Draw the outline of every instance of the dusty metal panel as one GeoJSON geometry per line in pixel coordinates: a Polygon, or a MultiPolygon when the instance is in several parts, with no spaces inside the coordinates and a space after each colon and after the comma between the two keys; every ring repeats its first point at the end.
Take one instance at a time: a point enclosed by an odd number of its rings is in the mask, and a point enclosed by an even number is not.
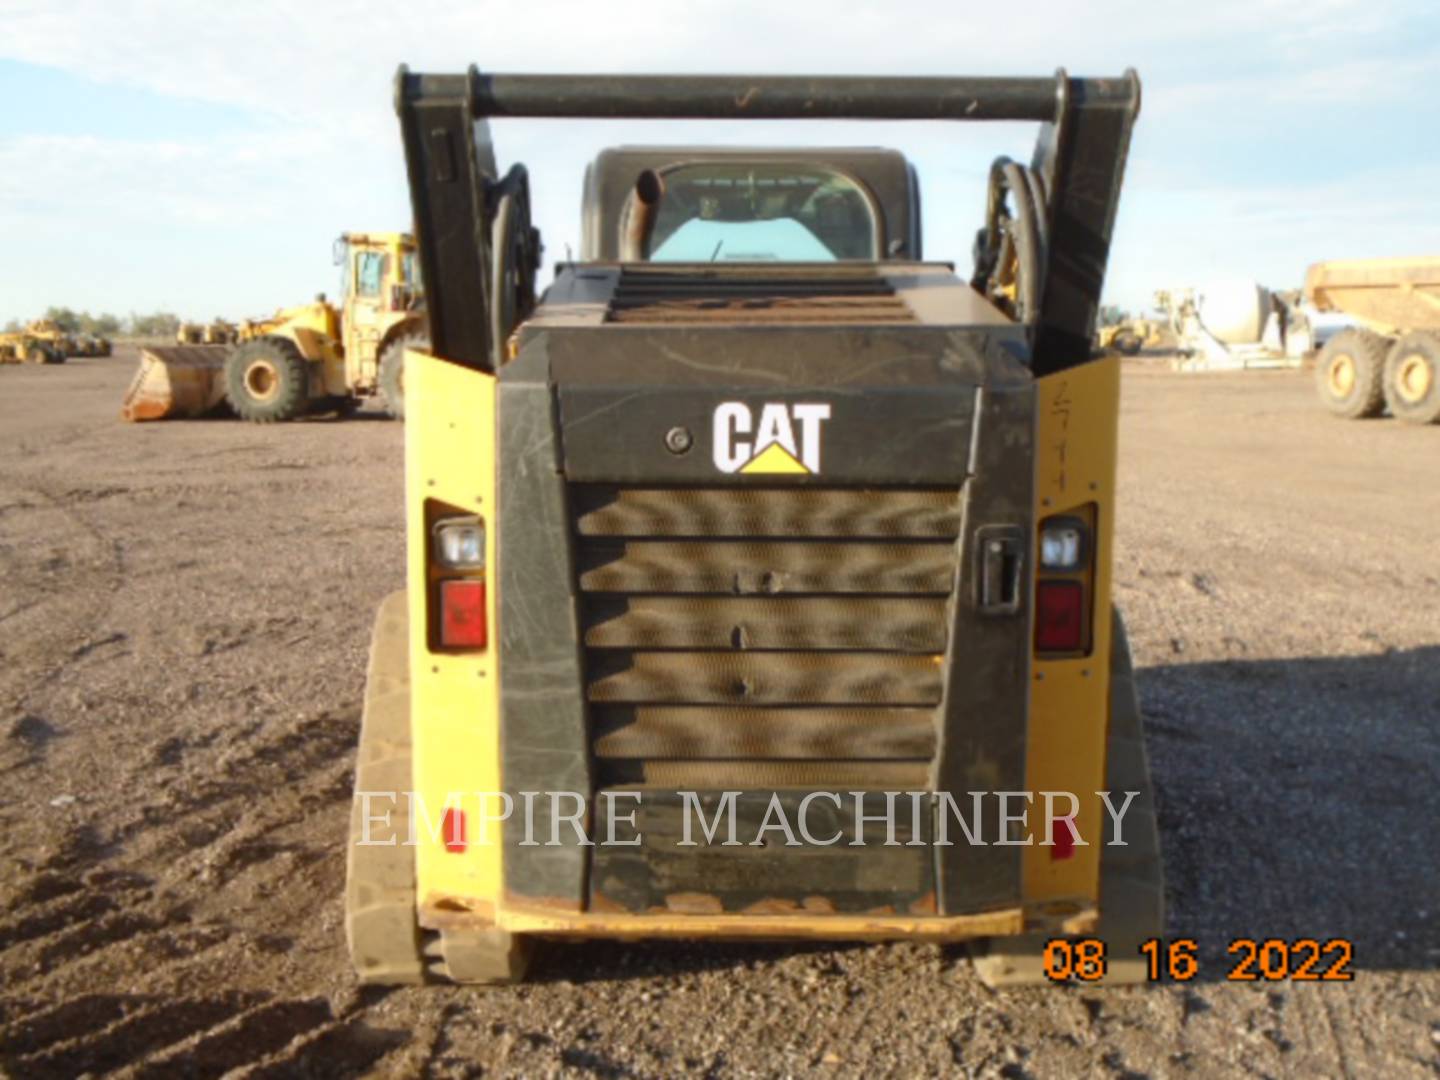
{"type": "Polygon", "coordinates": [[[836,707],[807,709],[710,706],[598,706],[591,711],[596,759],[749,760],[765,759],[820,760],[929,760],[936,750],[937,738],[933,708],[836,707]]]}
{"type": "Polygon", "coordinates": [[[601,484],[571,486],[571,500],[580,536],[664,536],[680,538],[713,535],[732,537],[750,536],[953,539],[959,534],[961,505],[956,487],[885,489],[806,489],[753,486],[737,489],[657,487],[639,487],[601,484]]]}
{"type": "MultiPolygon", "coordinates": [[[[499,611],[502,783],[519,807],[522,792],[589,792],[591,785],[578,619],[573,591],[573,552],[564,478],[560,472],[554,404],[543,350],[529,350],[504,370],[499,384],[499,611]]],[[[544,845],[551,834],[551,802],[546,797],[534,801],[534,835],[543,841],[539,846],[524,846],[524,814],[516,813],[504,824],[506,889],[514,896],[576,911],[583,905],[587,851],[574,843],[573,829],[561,828],[562,845],[544,845]]]]}
{"type": "MultiPolygon", "coordinates": [[[[934,788],[947,792],[964,808],[970,792],[1024,791],[1031,624],[1035,393],[1032,385],[986,391],[981,399],[971,479],[966,486],[965,524],[959,547],[960,578],[953,604],[950,650],[944,675],[943,731],[934,788]],[[991,597],[991,610],[984,610],[987,566],[985,544],[1004,530],[1019,538],[1019,560],[1007,588],[1013,589],[1013,605],[991,597]]],[[[1019,901],[1021,882],[1020,847],[994,846],[996,817],[985,819],[987,846],[962,843],[937,850],[942,911],[951,914],[988,909],[1019,901]]]]}
{"type": "MultiPolygon", "coordinates": [[[[737,844],[728,847],[728,819],[721,810],[720,791],[695,791],[697,810],[689,810],[691,846],[685,846],[687,807],[681,795],[646,791],[637,804],[617,793],[616,806],[622,814],[633,808],[640,845],[596,847],[590,905],[596,911],[659,911],[694,914],[748,912],[759,914],[809,913],[820,916],[842,913],[935,914],[935,896],[928,842],[932,833],[927,805],[913,819],[903,795],[894,805],[895,846],[887,846],[886,823],[867,822],[857,829],[853,802],[846,792],[839,807],[833,801],[818,797],[807,803],[803,817],[812,838],[832,844],[808,844],[797,834],[798,846],[787,846],[782,830],[771,828],[754,843],[770,809],[771,793],[743,793],[734,800],[737,844]],[[712,843],[706,842],[699,813],[708,821],[724,820],[712,843]],[[864,847],[849,846],[858,839],[864,847]]],[[[774,793],[791,832],[798,831],[805,792],[774,793]]],[[[882,818],[887,810],[885,793],[872,791],[862,800],[865,814],[882,818]]]]}
{"type": "MultiPolygon", "coordinates": [[[[615,326],[615,311],[631,312],[637,304],[683,303],[693,306],[706,303],[783,301],[791,304],[832,299],[849,304],[867,300],[887,305],[882,325],[917,322],[927,326],[988,331],[1009,327],[1015,339],[1024,336],[1009,320],[946,264],[895,263],[810,263],[751,265],[665,263],[561,265],[543,303],[522,328],[522,336],[556,326],[615,326]]],[[[839,308],[830,316],[834,322],[846,324],[865,321],[839,308]]],[[[708,317],[702,308],[690,320],[704,324],[708,317]]],[[[750,308],[764,317],[765,307],[750,308]]]]}
{"type": "Polygon", "coordinates": [[[1012,324],[977,326],[937,326],[673,327],[608,326],[604,333],[587,332],[579,327],[544,326],[539,317],[528,342],[544,335],[554,383],[566,389],[579,385],[643,386],[661,383],[673,387],[759,388],[775,390],[840,387],[882,390],[921,387],[942,391],[959,386],[1008,385],[1029,381],[1023,366],[1029,359],[1024,329],[1012,324]]]}
{"type": "Polygon", "coordinates": [[[744,652],[608,651],[591,654],[588,695],[592,702],[619,703],[760,705],[837,705],[918,706],[939,704],[942,688],[939,658],[927,655],[868,652],[744,652]]]}
{"type": "Polygon", "coordinates": [[[965,331],[920,327],[864,328],[830,326],[798,328],[709,328],[614,327],[604,335],[557,328],[533,336],[545,338],[560,396],[564,470],[573,481],[755,484],[763,471],[779,482],[918,485],[957,484],[964,478],[970,450],[975,386],[1023,382],[1024,342],[1018,327],[965,331]],[[766,408],[787,409],[791,453],[804,463],[779,477],[765,463],[742,460],[747,446],[758,456],[772,441],[764,438],[766,408]],[[815,423],[814,454],[805,454],[802,407],[824,413],[815,423]],[[744,405],[744,416],[727,420],[718,410],[729,402],[744,405]]]}
{"type": "Polygon", "coordinates": [[[580,587],[588,593],[637,593],[658,592],[765,597],[809,593],[851,594],[872,593],[947,595],[954,585],[954,545],[942,541],[878,542],[773,541],[730,543],[628,539],[589,541],[582,547],[577,565],[580,587]]]}
{"type": "Polygon", "coordinates": [[[879,650],[936,654],[944,651],[947,641],[944,597],[847,596],[740,597],[646,596],[604,596],[587,598],[584,615],[584,642],[587,647],[640,649],[879,650]]]}
{"type": "Polygon", "coordinates": [[[566,385],[560,391],[566,473],[579,482],[754,484],[764,482],[847,484],[957,484],[963,480],[970,439],[973,387],[884,388],[835,385],[807,390],[784,385],[719,388],[675,387],[658,380],[626,387],[566,385]],[[785,409],[793,445],[786,471],[768,467],[759,455],[775,443],[764,441],[760,429],[767,406],[785,409]],[[801,409],[817,407],[827,412],[818,422],[814,454],[806,461],[801,409]],[[744,406],[743,420],[732,420],[718,410],[736,404],[744,406]],[[678,454],[668,446],[680,431],[689,448],[678,454]]]}

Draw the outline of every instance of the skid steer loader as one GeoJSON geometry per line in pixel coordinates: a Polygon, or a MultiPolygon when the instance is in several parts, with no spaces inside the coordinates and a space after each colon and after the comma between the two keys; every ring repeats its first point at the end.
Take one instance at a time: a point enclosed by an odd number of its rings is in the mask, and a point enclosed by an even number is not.
{"type": "Polygon", "coordinates": [[[338,308],[320,294],[313,303],[282,309],[269,319],[247,320],[236,328],[219,320],[210,326],[181,325],[175,346],[143,348],[139,367],[122,403],[122,418],[131,421],[206,415],[225,401],[243,419],[261,422],[287,421],[315,409],[349,410],[363,398],[379,394],[392,416],[403,416],[402,360],[405,348],[427,342],[421,285],[415,269],[413,239],[399,233],[346,233],[336,241],[335,260],[342,268],[344,298],[338,308]]]}
{"type": "Polygon", "coordinates": [[[1140,940],[1162,931],[1164,897],[1153,802],[1124,627],[1111,606],[1119,359],[1092,356],[1092,336],[1139,90],[1137,78],[913,78],[423,75],[400,69],[395,90],[431,324],[431,347],[406,352],[407,589],[381,604],[372,640],[348,851],[346,926],[353,967],[367,983],[516,981],[536,939],[905,939],[972,943],[981,975],[997,986],[1063,977],[1141,979],[1140,940]],[[1031,162],[995,161],[971,280],[921,256],[918,184],[903,156],[887,150],[624,148],[603,152],[585,177],[582,250],[538,300],[526,170],[499,171],[486,127],[488,117],[1035,121],[1039,134],[1031,162]],[[1056,963],[1088,939],[1105,943],[1109,965],[1056,963]],[[1118,835],[1101,792],[1128,806],[1118,835]]]}

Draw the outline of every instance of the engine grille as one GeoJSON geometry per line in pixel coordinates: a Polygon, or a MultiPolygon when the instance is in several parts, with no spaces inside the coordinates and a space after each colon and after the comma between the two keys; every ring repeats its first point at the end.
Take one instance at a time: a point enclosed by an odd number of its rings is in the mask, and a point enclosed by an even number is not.
{"type": "Polygon", "coordinates": [[[649,488],[578,484],[571,487],[586,680],[597,787],[844,790],[849,787],[926,789],[935,752],[960,520],[958,489],[649,488]]]}
{"type": "Polygon", "coordinates": [[[689,323],[802,324],[857,322],[914,323],[916,316],[887,280],[871,271],[848,268],[818,273],[746,270],[743,274],[718,270],[639,269],[627,267],[622,270],[607,312],[607,321],[644,324],[689,323]]]}

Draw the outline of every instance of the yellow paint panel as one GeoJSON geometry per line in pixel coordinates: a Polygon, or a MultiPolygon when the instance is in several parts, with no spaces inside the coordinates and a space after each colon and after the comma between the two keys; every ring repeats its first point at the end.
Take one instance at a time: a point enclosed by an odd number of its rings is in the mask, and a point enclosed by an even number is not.
{"type": "Polygon", "coordinates": [[[486,561],[488,581],[496,579],[495,378],[413,350],[405,356],[407,575],[410,633],[411,709],[414,788],[438,834],[448,798],[466,812],[470,843],[464,852],[446,851],[442,837],[429,834],[422,821],[417,831],[417,884],[421,912],[444,899],[478,911],[494,910],[501,892],[501,848],[498,828],[490,829],[490,843],[479,842],[480,792],[496,792],[500,789],[496,589],[486,589],[490,648],[472,655],[431,653],[427,633],[427,555],[426,500],[437,500],[481,517],[486,523],[486,561]]]}
{"type": "MultiPolygon", "coordinates": [[[[1111,626],[1110,617],[1120,365],[1117,357],[1093,361],[1037,380],[1036,519],[1073,512],[1088,503],[1096,504],[1096,541],[1093,592],[1093,649],[1089,658],[1033,661],[1027,756],[1027,787],[1036,794],[1036,845],[1023,849],[1023,894],[1027,903],[1061,900],[1093,901],[1098,898],[1100,846],[1106,819],[1097,791],[1104,790],[1111,626]],[[1054,860],[1052,847],[1041,846],[1044,819],[1043,791],[1072,792],[1080,797],[1079,834],[1090,846],[1077,846],[1071,859],[1054,860]]],[[[1062,801],[1056,801],[1057,813],[1066,809],[1062,801]]]]}

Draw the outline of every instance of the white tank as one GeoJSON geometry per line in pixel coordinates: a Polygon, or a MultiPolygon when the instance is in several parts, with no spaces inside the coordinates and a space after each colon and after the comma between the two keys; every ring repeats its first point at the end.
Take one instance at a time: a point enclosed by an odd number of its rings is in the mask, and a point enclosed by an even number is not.
{"type": "Polygon", "coordinates": [[[1260,342],[1272,305],[1269,291],[1253,281],[1218,281],[1196,289],[1200,317],[1210,333],[1227,345],[1239,345],[1260,342]]]}

